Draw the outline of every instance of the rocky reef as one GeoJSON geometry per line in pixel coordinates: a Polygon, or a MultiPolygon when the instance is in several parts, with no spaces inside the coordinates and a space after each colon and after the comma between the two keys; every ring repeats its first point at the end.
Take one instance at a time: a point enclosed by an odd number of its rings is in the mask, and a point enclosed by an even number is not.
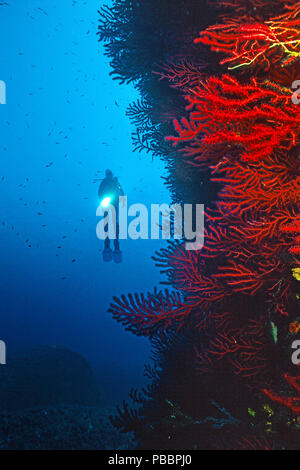
{"type": "Polygon", "coordinates": [[[62,347],[54,346],[44,346],[19,352],[9,356],[6,365],[0,368],[0,450],[52,450],[123,449],[134,448],[135,444],[130,433],[124,435],[112,425],[109,416],[109,411],[104,406],[103,398],[92,370],[87,361],[80,355],[62,347]]]}

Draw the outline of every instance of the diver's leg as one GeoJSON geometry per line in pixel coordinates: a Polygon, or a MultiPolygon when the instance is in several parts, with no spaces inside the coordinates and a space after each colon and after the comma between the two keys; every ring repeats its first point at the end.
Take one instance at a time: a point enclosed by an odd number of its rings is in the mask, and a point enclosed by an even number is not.
{"type": "Polygon", "coordinates": [[[110,242],[109,238],[106,238],[105,241],[105,246],[103,252],[102,251],[103,256],[103,260],[104,262],[108,262],[112,261],[113,257],[112,255],[112,251],[110,247],[110,242]]]}
{"type": "MultiPolygon", "coordinates": [[[[103,253],[103,260],[104,262],[108,262],[112,261],[113,256],[112,255],[112,251],[110,247],[110,240],[108,236],[105,239],[104,245],[104,249],[102,255],[103,253]]],[[[108,231],[106,227],[106,232],[108,231]]]]}
{"type": "Polygon", "coordinates": [[[122,261],[122,253],[120,249],[119,240],[119,224],[117,220],[116,227],[116,237],[114,241],[114,247],[113,258],[115,263],[121,263],[122,261]]]}
{"type": "Polygon", "coordinates": [[[108,236],[106,239],[105,237],[105,249],[110,249],[110,240],[108,236]]]}
{"type": "Polygon", "coordinates": [[[114,241],[114,249],[116,250],[120,250],[119,241],[119,223],[117,219],[116,226],[116,237],[114,241]]]}

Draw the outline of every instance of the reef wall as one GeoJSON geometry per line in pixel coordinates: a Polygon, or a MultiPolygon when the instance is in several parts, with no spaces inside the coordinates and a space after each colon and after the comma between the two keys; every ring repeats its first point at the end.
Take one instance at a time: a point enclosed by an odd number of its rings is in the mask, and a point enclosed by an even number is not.
{"type": "Polygon", "coordinates": [[[140,93],[140,100],[129,107],[128,115],[137,128],[133,136],[134,149],[164,159],[167,172],[166,182],[176,203],[205,203],[205,245],[200,251],[186,251],[183,242],[172,242],[153,257],[169,285],[167,290],[154,289],[152,293],[123,296],[112,301],[110,311],[114,318],[135,334],[149,337],[153,346],[153,364],[145,369],[152,382],[145,391],[132,391],[131,398],[140,407],[131,409],[127,403],[112,420],[120,429],[134,431],[141,448],[180,449],[299,449],[300,379],[299,368],[292,360],[292,345],[300,329],[299,295],[300,255],[300,114],[299,93],[295,91],[300,55],[300,3],[288,0],[227,0],[221,1],[145,0],[141,1],[116,0],[111,8],[104,7],[100,12],[99,39],[105,42],[105,51],[111,62],[112,77],[123,83],[133,82],[140,93]]]}

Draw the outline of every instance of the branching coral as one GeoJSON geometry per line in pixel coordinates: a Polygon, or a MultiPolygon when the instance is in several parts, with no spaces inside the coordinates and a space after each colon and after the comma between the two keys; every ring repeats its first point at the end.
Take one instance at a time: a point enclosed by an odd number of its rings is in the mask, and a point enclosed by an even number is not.
{"type": "Polygon", "coordinates": [[[292,235],[296,234],[296,237],[294,241],[292,246],[290,247],[290,251],[291,253],[296,255],[300,255],[300,218],[296,218],[291,224],[283,225],[281,228],[282,232],[290,235],[291,233],[292,235]]]}
{"type": "Polygon", "coordinates": [[[283,67],[300,57],[300,1],[288,9],[288,13],[265,23],[246,23],[242,24],[233,20],[229,20],[224,24],[211,26],[204,31],[201,32],[199,37],[193,41],[197,44],[202,43],[210,46],[213,51],[224,53],[227,57],[221,61],[221,64],[230,64],[231,69],[238,67],[248,66],[252,64],[259,64],[268,69],[277,62],[281,62],[283,67]]]}
{"type": "Polygon", "coordinates": [[[216,361],[225,360],[229,361],[235,374],[248,378],[253,376],[257,377],[267,366],[265,329],[263,327],[263,319],[261,318],[258,320],[251,320],[243,327],[239,329],[229,329],[228,325],[220,331],[217,332],[216,336],[212,338],[208,346],[204,351],[200,352],[196,349],[197,367],[201,373],[206,372],[213,368],[216,361]]]}
{"type": "Polygon", "coordinates": [[[117,321],[124,325],[126,329],[138,335],[142,335],[151,337],[156,334],[160,334],[166,330],[173,328],[177,326],[178,329],[183,328],[193,310],[197,306],[197,302],[191,303],[188,306],[183,300],[178,292],[170,292],[166,290],[164,292],[155,290],[154,293],[129,295],[127,297],[123,295],[121,298],[114,298],[110,306],[109,311],[117,321]]]}
{"type": "Polygon", "coordinates": [[[264,388],[263,392],[272,400],[285,406],[290,409],[293,413],[300,414],[300,375],[296,376],[292,376],[288,374],[284,374],[284,378],[288,384],[292,386],[295,390],[298,396],[282,396],[274,392],[264,388]]]}
{"type": "MultiPolygon", "coordinates": [[[[118,0],[112,15],[100,29],[101,36],[108,38],[107,54],[113,57],[112,65],[115,73],[124,81],[135,80],[143,98],[129,108],[128,114],[136,126],[135,149],[149,151],[166,161],[170,173],[166,182],[179,203],[206,201],[204,248],[199,251],[186,251],[183,242],[171,242],[153,257],[167,278],[167,282],[174,290],[124,296],[113,300],[110,310],[114,318],[135,334],[148,336],[156,342],[166,341],[166,350],[178,351],[167,366],[173,371],[168,374],[159,360],[156,366],[163,369],[164,374],[149,373],[158,387],[151,389],[147,395],[155,409],[162,399],[161,394],[172,375],[164,403],[177,403],[178,398],[170,400],[168,395],[173,385],[182,379],[183,371],[188,368],[190,376],[205,389],[207,377],[214,376],[226,387],[233,377],[244,390],[254,390],[258,401],[269,399],[284,405],[292,412],[299,413],[300,405],[297,397],[282,396],[276,390],[289,356],[290,346],[288,342],[298,322],[299,295],[296,288],[300,259],[300,169],[299,165],[300,141],[300,107],[294,101],[292,84],[298,77],[300,50],[300,3],[292,0],[211,0],[211,4],[220,6],[220,17],[214,26],[198,25],[193,14],[200,9],[198,2],[175,0],[179,10],[171,9],[169,18],[165,0],[163,6],[146,1],[131,9],[127,0],[118,0]],[[184,367],[178,370],[177,365],[182,350],[178,343],[172,347],[165,337],[177,336],[194,333],[184,367]],[[210,49],[224,54],[219,65],[214,62],[210,49]],[[154,20],[153,39],[150,33],[147,14],[154,20]],[[143,20],[133,29],[136,14],[143,20]],[[172,135],[172,120],[175,126],[176,136],[172,135]],[[219,190],[209,193],[213,184],[219,190]],[[184,11],[184,22],[178,20],[184,11]],[[232,70],[224,73],[226,64],[232,70]],[[210,184],[203,185],[210,175],[210,184]],[[164,34],[164,40],[160,42],[160,33],[164,34]],[[184,95],[188,103],[184,110],[184,95]],[[195,38],[201,26],[203,31],[195,38]]],[[[252,448],[289,447],[277,437],[271,445],[264,434],[266,429],[260,427],[256,435],[233,440],[238,448],[252,448]]],[[[150,431],[147,422],[140,429],[141,417],[133,415],[137,433],[150,431]]],[[[284,378],[299,392],[299,379],[286,373],[284,378]]],[[[170,431],[169,412],[164,409],[166,416],[160,432],[170,431]]],[[[197,415],[201,400],[195,400],[197,411],[194,423],[207,422],[197,415]]],[[[151,407],[148,402],[143,409],[148,420],[151,407]]],[[[151,428],[156,429],[161,420],[159,415],[151,428]]],[[[128,409],[121,419],[130,422],[128,409]]],[[[192,385],[190,391],[184,389],[188,396],[194,396],[192,385]]],[[[225,449],[231,438],[226,434],[225,449]]],[[[240,435],[248,436],[248,427],[240,435]]],[[[212,391],[218,393],[213,382],[212,391]]]]}
{"type": "Polygon", "coordinates": [[[295,0],[209,0],[209,3],[216,7],[219,7],[223,18],[232,18],[232,16],[237,16],[241,19],[247,19],[252,18],[261,19],[273,17],[274,13],[278,11],[278,15],[285,8],[293,6],[295,0]],[[223,13],[224,8],[226,13],[223,13]]]}
{"type": "Polygon", "coordinates": [[[300,185],[300,176],[297,174],[298,170],[298,159],[291,156],[288,160],[283,156],[276,156],[275,158],[266,160],[257,165],[245,165],[237,161],[231,163],[224,166],[218,165],[214,173],[213,180],[223,185],[223,187],[219,194],[221,199],[220,204],[230,205],[231,213],[236,213],[241,214],[246,211],[251,211],[255,212],[262,211],[270,213],[277,209],[281,209],[288,206],[294,206],[299,203],[300,185]],[[280,179],[280,185],[277,184],[280,179]]]}
{"type": "Polygon", "coordinates": [[[279,152],[287,152],[300,142],[300,109],[291,102],[292,93],[270,82],[260,83],[253,77],[249,84],[244,85],[234,78],[225,74],[221,79],[213,77],[202,83],[201,87],[194,87],[186,97],[189,103],[187,109],[190,113],[190,119],[182,119],[181,125],[176,119],[174,123],[178,136],[166,137],[176,145],[181,142],[185,144],[184,150],[186,155],[195,157],[196,161],[205,158],[214,157],[215,147],[222,146],[223,155],[229,152],[233,146],[240,149],[242,161],[253,162],[261,160],[271,156],[275,150],[279,152]]]}
{"type": "Polygon", "coordinates": [[[201,66],[197,66],[191,63],[183,61],[177,64],[170,64],[162,66],[159,71],[153,71],[154,74],[159,76],[159,80],[166,79],[170,82],[172,87],[184,89],[188,87],[193,87],[199,84],[201,78],[201,66]]]}

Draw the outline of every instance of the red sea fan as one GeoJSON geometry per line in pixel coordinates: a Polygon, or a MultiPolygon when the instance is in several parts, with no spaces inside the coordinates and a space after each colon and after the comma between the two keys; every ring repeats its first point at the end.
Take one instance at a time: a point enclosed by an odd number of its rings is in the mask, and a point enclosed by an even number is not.
{"type": "Polygon", "coordinates": [[[290,89],[292,84],[298,80],[299,76],[299,61],[298,61],[285,68],[280,67],[280,68],[273,67],[269,72],[270,81],[271,81],[287,88],[290,89]]]}
{"type": "MultiPolygon", "coordinates": [[[[283,233],[294,236],[295,234],[296,236],[297,237],[293,240],[293,244],[290,248],[290,253],[297,255],[300,255],[300,217],[296,219],[291,223],[286,225],[282,225],[281,229],[283,233]]],[[[298,202],[300,206],[299,199],[300,197],[298,192],[298,202]]]]}
{"type": "Polygon", "coordinates": [[[247,22],[241,24],[240,20],[229,20],[224,24],[211,26],[205,30],[201,32],[199,37],[194,40],[195,44],[201,43],[209,46],[214,51],[220,52],[224,53],[227,57],[221,61],[221,64],[230,64],[230,69],[255,64],[259,64],[268,69],[277,62],[281,62],[283,67],[300,57],[300,1],[292,7],[288,13],[265,23],[247,22]]]}
{"type": "Polygon", "coordinates": [[[286,21],[290,21],[297,20],[300,16],[300,4],[299,0],[296,4],[294,0],[287,1],[289,0],[285,0],[285,8],[287,11],[273,19],[279,21],[279,20],[286,21]]]}
{"type": "MultiPolygon", "coordinates": [[[[200,315],[203,313],[198,309],[199,301],[196,297],[191,303],[184,300],[179,292],[170,292],[167,290],[159,292],[155,290],[154,293],[128,295],[127,298],[124,294],[119,298],[114,297],[112,302],[108,311],[112,314],[113,318],[122,324],[128,330],[139,336],[148,336],[159,335],[171,328],[176,328],[179,330],[189,323],[191,316],[195,320],[193,325],[197,324],[197,310],[200,315]]],[[[202,321],[200,317],[198,324],[202,321]]]]}
{"type": "Polygon", "coordinates": [[[188,87],[193,87],[198,85],[201,79],[201,70],[205,66],[197,66],[187,62],[183,61],[177,64],[171,63],[163,66],[157,71],[152,72],[159,77],[159,80],[167,79],[170,83],[171,87],[184,89],[188,87]]]}
{"type": "Polygon", "coordinates": [[[231,435],[228,433],[223,435],[221,439],[219,440],[219,444],[218,449],[225,450],[263,450],[267,451],[272,450],[273,447],[271,442],[263,435],[255,436],[257,435],[244,435],[237,437],[231,435]]]}
{"type": "Polygon", "coordinates": [[[212,181],[224,185],[219,194],[221,200],[220,204],[226,205],[227,208],[230,203],[231,214],[241,214],[247,211],[264,211],[264,213],[271,213],[274,209],[283,208],[289,205],[295,205],[300,203],[300,177],[298,168],[299,164],[298,158],[295,158],[277,155],[271,160],[265,160],[258,165],[245,165],[238,161],[232,162],[223,167],[219,165],[214,171],[212,181]]]}
{"type": "Polygon", "coordinates": [[[240,18],[243,17],[269,17],[274,16],[274,11],[281,10],[289,6],[293,6],[294,0],[230,0],[209,0],[209,3],[215,7],[226,8],[231,9],[230,13],[221,16],[226,17],[232,17],[233,14],[237,14],[240,18]]]}
{"type": "Polygon", "coordinates": [[[263,254],[265,257],[279,256],[280,252],[287,252],[293,242],[290,236],[284,236],[284,233],[288,234],[295,233],[299,230],[295,224],[296,222],[298,211],[292,207],[276,208],[273,212],[263,211],[257,214],[249,208],[248,214],[245,206],[243,215],[236,212],[238,205],[220,201],[216,203],[217,210],[208,212],[208,218],[216,225],[223,228],[223,247],[226,242],[227,250],[231,250],[232,256],[236,253],[248,255],[252,251],[263,254]],[[245,244],[245,238],[251,243],[252,249],[245,244]],[[292,228],[288,230],[284,230],[285,225],[292,228]],[[231,246],[235,243],[235,248],[231,246]]]}
{"type": "MultiPolygon", "coordinates": [[[[276,307],[281,314],[287,314],[284,306],[290,293],[290,286],[291,280],[290,271],[281,259],[283,248],[282,240],[275,236],[273,241],[270,236],[263,242],[259,239],[260,233],[249,231],[249,224],[238,218],[234,221],[227,218],[227,224],[234,224],[226,227],[226,215],[223,220],[220,216],[219,223],[207,223],[204,246],[200,252],[194,251],[186,251],[184,247],[176,245],[154,258],[158,266],[163,268],[163,272],[167,272],[169,282],[184,293],[185,299],[197,307],[197,318],[204,320],[208,319],[200,317],[203,311],[212,312],[231,299],[235,295],[253,295],[262,288],[270,300],[276,293],[276,307]],[[245,239],[251,242],[245,244],[245,239]]],[[[260,226],[256,227],[256,231],[264,231],[263,221],[260,226]]],[[[214,317],[214,313],[210,313],[209,317],[214,317]]],[[[202,324],[200,320],[196,321],[202,324]]]]}
{"type": "Polygon", "coordinates": [[[256,162],[271,156],[274,151],[281,152],[287,152],[300,142],[300,108],[291,102],[292,93],[270,82],[260,83],[253,77],[249,84],[242,84],[234,78],[225,74],[221,79],[212,77],[198,87],[193,88],[186,97],[189,102],[187,108],[190,112],[190,120],[182,119],[181,124],[176,120],[173,122],[179,135],[167,137],[166,140],[171,141],[175,146],[179,143],[185,144],[184,150],[186,156],[193,157],[195,161],[207,160],[215,155],[214,149],[220,147],[226,155],[234,148],[239,149],[241,154],[241,160],[245,162],[256,162]]]}
{"type": "Polygon", "coordinates": [[[283,376],[287,383],[292,386],[295,390],[297,395],[295,396],[282,396],[272,391],[265,389],[262,391],[273,401],[279,403],[289,408],[292,412],[296,414],[300,414],[300,375],[296,376],[292,376],[288,374],[284,374],[283,376]]]}
{"type": "Polygon", "coordinates": [[[209,345],[201,352],[196,349],[197,370],[201,373],[210,371],[219,361],[225,361],[229,363],[234,373],[245,378],[250,378],[255,377],[256,382],[260,374],[264,375],[267,367],[266,349],[266,332],[264,326],[265,323],[263,318],[256,320],[251,320],[241,328],[237,329],[233,329],[228,331],[228,327],[217,332],[215,337],[211,339],[209,345]]]}
{"type": "Polygon", "coordinates": [[[250,436],[242,436],[241,438],[237,440],[237,444],[236,446],[237,450],[263,450],[267,451],[272,449],[272,446],[265,436],[254,436],[256,437],[250,436]]]}

